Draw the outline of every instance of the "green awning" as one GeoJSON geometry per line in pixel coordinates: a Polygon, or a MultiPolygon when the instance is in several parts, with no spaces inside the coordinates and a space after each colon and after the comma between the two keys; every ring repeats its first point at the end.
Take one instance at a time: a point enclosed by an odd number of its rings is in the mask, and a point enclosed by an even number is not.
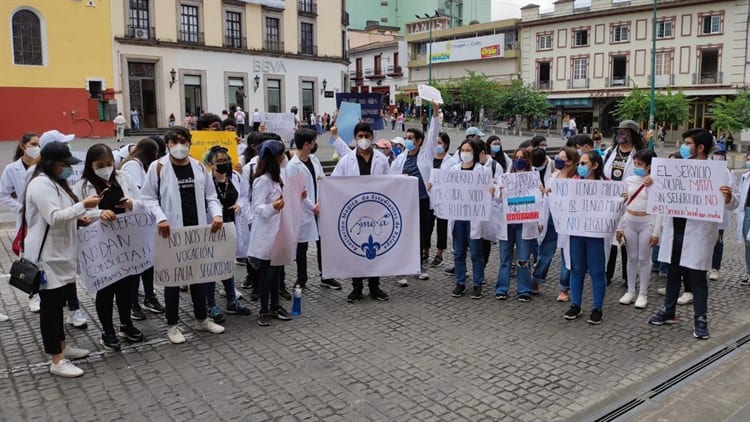
{"type": "Polygon", "coordinates": [[[577,107],[589,107],[589,108],[593,106],[593,102],[591,98],[567,98],[563,99],[548,99],[548,100],[552,106],[577,107]]]}

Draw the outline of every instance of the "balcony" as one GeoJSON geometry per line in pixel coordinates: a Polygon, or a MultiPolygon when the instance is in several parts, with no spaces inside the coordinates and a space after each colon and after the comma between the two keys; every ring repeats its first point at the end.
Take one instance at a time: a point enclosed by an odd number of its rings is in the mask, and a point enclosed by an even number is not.
{"type": "Polygon", "coordinates": [[[317,16],[317,3],[309,0],[298,0],[298,13],[302,15],[317,16]]]}
{"type": "Polygon", "coordinates": [[[401,66],[388,66],[387,75],[393,77],[398,77],[403,76],[403,70],[401,66]]]}
{"type": "Polygon", "coordinates": [[[247,44],[246,37],[225,36],[224,43],[223,47],[227,48],[242,49],[247,49],[247,44]]]}
{"type": "Polygon", "coordinates": [[[358,70],[354,72],[355,76],[354,75],[354,80],[358,81],[362,81],[364,78],[363,74],[361,70],[358,70]]]}
{"type": "Polygon", "coordinates": [[[283,52],[284,50],[284,42],[282,42],[278,40],[272,40],[266,39],[263,43],[263,49],[267,51],[278,52],[283,52]]]}
{"type": "Polygon", "coordinates": [[[299,54],[317,56],[318,54],[318,50],[317,45],[303,43],[299,45],[299,54]]]}
{"type": "Polygon", "coordinates": [[[146,28],[136,27],[128,25],[127,30],[127,38],[133,38],[147,40],[156,40],[155,32],[155,28],[153,27],[146,28]]]}
{"type": "Polygon", "coordinates": [[[567,81],[567,89],[585,89],[589,88],[589,82],[590,82],[588,78],[584,78],[586,79],[571,79],[567,81]]]}
{"type": "Polygon", "coordinates": [[[629,83],[630,81],[628,77],[624,75],[614,75],[611,77],[605,78],[605,86],[608,87],[618,88],[623,87],[629,87],[629,83]]]}
{"type": "MultiPolygon", "coordinates": [[[[668,74],[660,75],[656,74],[654,81],[654,86],[659,87],[665,87],[674,85],[674,74],[668,74]]],[[[647,75],[647,82],[650,86],[651,75],[647,75]]]]}
{"type": "Polygon", "coordinates": [[[201,45],[205,44],[204,36],[204,32],[185,31],[181,30],[177,33],[179,33],[179,41],[183,43],[187,43],[201,45]]]}
{"type": "Polygon", "coordinates": [[[385,79],[386,77],[382,70],[382,67],[375,67],[373,73],[369,75],[366,75],[367,78],[373,80],[378,80],[385,79]]]}
{"type": "Polygon", "coordinates": [[[700,74],[692,73],[693,84],[723,84],[723,72],[701,72],[700,74]]]}
{"type": "Polygon", "coordinates": [[[537,81],[536,84],[536,89],[541,91],[552,90],[553,88],[553,81],[551,80],[545,80],[543,81],[537,81]]]}

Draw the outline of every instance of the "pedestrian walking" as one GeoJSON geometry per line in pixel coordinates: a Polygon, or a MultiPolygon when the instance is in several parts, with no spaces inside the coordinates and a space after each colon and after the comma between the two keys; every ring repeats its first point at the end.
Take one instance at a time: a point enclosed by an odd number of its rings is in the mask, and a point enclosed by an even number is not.
{"type": "Polygon", "coordinates": [[[113,121],[115,125],[116,135],[116,142],[123,142],[124,138],[124,133],[126,122],[127,122],[125,118],[122,113],[118,113],[118,114],[113,121]]]}

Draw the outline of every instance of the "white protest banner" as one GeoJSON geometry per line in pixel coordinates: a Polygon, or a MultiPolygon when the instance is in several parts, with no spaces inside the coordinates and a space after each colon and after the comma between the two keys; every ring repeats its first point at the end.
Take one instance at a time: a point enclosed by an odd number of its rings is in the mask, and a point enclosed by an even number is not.
{"type": "Polygon", "coordinates": [[[416,178],[399,175],[381,176],[328,177],[319,182],[321,210],[319,222],[321,235],[323,278],[336,278],[390,276],[419,273],[420,267],[418,183],[416,178]]]}
{"type": "Polygon", "coordinates": [[[505,221],[512,224],[528,222],[538,222],[540,217],[541,207],[541,193],[540,189],[541,181],[538,171],[530,171],[529,172],[509,173],[502,174],[502,193],[505,215],[505,221]]]}
{"type": "Polygon", "coordinates": [[[727,171],[726,162],[722,161],[688,159],[682,160],[654,158],[651,165],[651,176],[653,183],[648,189],[647,211],[651,214],[659,214],[667,216],[722,223],[725,204],[724,198],[719,188],[727,183],[727,171]]]}
{"type": "Polygon", "coordinates": [[[216,282],[233,277],[236,251],[236,233],[234,223],[225,223],[220,230],[212,234],[210,225],[178,228],[171,228],[168,238],[163,238],[158,232],[155,236],[154,283],[167,287],[173,287],[198,283],[216,282]]]}
{"type": "Polygon", "coordinates": [[[625,208],[625,203],[622,194],[625,190],[625,183],[616,181],[567,179],[554,179],[550,199],[550,211],[552,215],[556,230],[559,234],[598,238],[606,238],[614,235],[621,216],[625,208]]]}
{"type": "Polygon", "coordinates": [[[279,229],[273,241],[270,253],[271,255],[271,265],[278,266],[282,266],[292,263],[295,259],[298,240],[301,227],[300,222],[302,221],[303,205],[302,193],[305,189],[303,174],[298,174],[290,178],[286,179],[282,193],[284,200],[284,206],[281,210],[280,215],[280,222],[279,229]]]}
{"type": "Polygon", "coordinates": [[[265,131],[278,134],[284,141],[289,142],[293,139],[296,128],[295,121],[295,115],[291,113],[264,113],[263,118],[263,122],[265,126],[265,131]]]}
{"type": "Polygon", "coordinates": [[[78,257],[81,279],[88,292],[92,294],[127,276],[139,274],[153,265],[154,234],[156,225],[154,216],[147,212],[130,212],[117,215],[116,219],[112,221],[97,220],[89,226],[78,229],[77,234],[79,242],[78,257]]]}
{"type": "Polygon", "coordinates": [[[429,101],[433,101],[439,104],[443,104],[443,100],[440,91],[432,86],[420,84],[418,87],[418,96],[425,100],[429,101]]]}
{"type": "Polygon", "coordinates": [[[491,218],[492,198],[490,191],[492,184],[492,176],[490,172],[483,172],[460,170],[440,170],[433,178],[430,194],[431,204],[437,217],[450,220],[477,221],[487,221],[491,218]]]}

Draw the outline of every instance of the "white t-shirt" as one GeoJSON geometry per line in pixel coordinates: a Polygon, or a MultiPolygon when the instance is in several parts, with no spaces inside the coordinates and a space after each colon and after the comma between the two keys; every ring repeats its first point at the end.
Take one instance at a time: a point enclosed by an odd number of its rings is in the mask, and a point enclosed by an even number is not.
{"type": "Polygon", "coordinates": [[[568,123],[569,130],[576,130],[577,126],[575,121],[574,119],[570,119],[568,123]]]}
{"type": "Polygon", "coordinates": [[[235,122],[238,124],[244,124],[245,122],[245,115],[243,111],[238,111],[234,113],[235,122]]]}

